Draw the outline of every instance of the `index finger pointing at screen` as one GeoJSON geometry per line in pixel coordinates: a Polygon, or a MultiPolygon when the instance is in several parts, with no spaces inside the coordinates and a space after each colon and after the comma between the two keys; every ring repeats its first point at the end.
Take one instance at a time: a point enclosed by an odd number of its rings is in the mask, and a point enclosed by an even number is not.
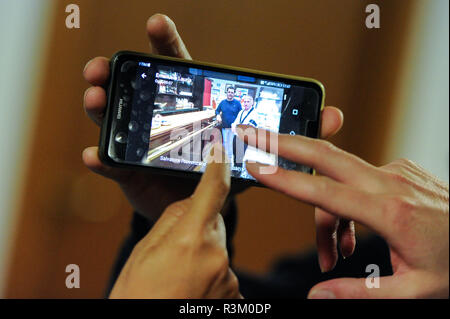
{"type": "Polygon", "coordinates": [[[247,162],[247,168],[251,175],[255,177],[258,181],[272,188],[299,200],[309,203],[337,216],[356,221],[371,228],[387,238],[392,232],[390,228],[392,224],[392,220],[393,216],[383,216],[384,208],[382,204],[382,198],[378,195],[373,194],[345,184],[337,182],[325,176],[315,176],[300,172],[278,168],[274,174],[261,174],[260,171],[261,166],[267,166],[257,163],[253,163],[247,162]]]}
{"type": "Polygon", "coordinates": [[[278,155],[288,160],[308,166],[316,169],[319,173],[330,177],[337,181],[343,182],[355,186],[360,186],[364,184],[368,177],[377,178],[376,172],[373,166],[354,155],[346,152],[336,147],[332,144],[324,140],[299,135],[293,136],[286,134],[280,134],[246,125],[238,125],[239,130],[237,131],[239,138],[250,145],[278,155]]]}

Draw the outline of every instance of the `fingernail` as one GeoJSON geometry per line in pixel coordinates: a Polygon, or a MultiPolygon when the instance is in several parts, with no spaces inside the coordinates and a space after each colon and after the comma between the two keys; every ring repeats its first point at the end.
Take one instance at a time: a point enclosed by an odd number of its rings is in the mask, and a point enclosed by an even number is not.
{"type": "Polygon", "coordinates": [[[89,148],[85,148],[82,152],[82,160],[84,157],[86,153],[87,155],[88,149],[89,148]]]}
{"type": "Polygon", "coordinates": [[[322,273],[324,273],[328,272],[334,268],[334,266],[332,265],[327,265],[327,263],[323,261],[321,257],[319,257],[319,267],[322,273]]]}
{"type": "Polygon", "coordinates": [[[227,163],[226,160],[227,157],[224,149],[221,143],[214,143],[211,147],[209,154],[207,158],[207,163],[211,163],[213,162],[220,163],[227,163]]]}
{"type": "Polygon", "coordinates": [[[93,60],[94,59],[92,59],[88,61],[85,66],[83,70],[83,72],[84,74],[86,70],[89,65],[93,60]]]}
{"type": "Polygon", "coordinates": [[[155,20],[156,17],[160,15],[159,13],[155,13],[157,14],[153,14],[147,21],[149,22],[155,20]]]}
{"type": "Polygon", "coordinates": [[[322,264],[320,256],[319,256],[318,260],[319,266],[321,273],[324,273],[325,272],[323,267],[322,264]]]}
{"type": "Polygon", "coordinates": [[[87,89],[86,89],[84,93],[83,100],[84,101],[86,97],[88,92],[89,92],[90,88],[89,88],[87,89]]]}
{"type": "Polygon", "coordinates": [[[330,271],[332,269],[324,267],[319,264],[321,272],[322,273],[326,273],[330,271]]]}
{"type": "Polygon", "coordinates": [[[343,259],[345,259],[352,256],[354,251],[352,250],[349,250],[341,252],[343,257],[343,259]]]}
{"type": "Polygon", "coordinates": [[[328,290],[315,290],[317,291],[313,291],[309,294],[308,299],[336,299],[336,297],[333,292],[332,292],[328,290]]]}

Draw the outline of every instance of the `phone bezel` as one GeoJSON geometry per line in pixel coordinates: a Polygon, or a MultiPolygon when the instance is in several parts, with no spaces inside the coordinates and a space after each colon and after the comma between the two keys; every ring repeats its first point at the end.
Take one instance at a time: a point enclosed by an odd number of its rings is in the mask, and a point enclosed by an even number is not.
{"type": "MultiPolygon", "coordinates": [[[[180,64],[191,67],[199,67],[219,72],[233,72],[244,75],[256,77],[262,76],[270,80],[289,83],[306,87],[315,88],[320,95],[320,109],[318,119],[317,132],[311,132],[314,134],[306,134],[310,137],[318,138],[320,130],[325,97],[325,89],[321,82],[311,78],[280,74],[243,68],[184,59],[129,51],[119,51],[114,54],[110,61],[110,75],[105,87],[107,98],[107,103],[104,117],[101,129],[99,145],[99,156],[101,161],[107,165],[115,167],[126,168],[136,170],[142,170],[156,174],[177,177],[188,178],[198,180],[202,174],[201,172],[186,171],[140,165],[136,164],[118,162],[111,158],[108,153],[112,122],[113,116],[115,87],[117,64],[123,59],[129,59],[130,56],[134,59],[142,59],[150,58],[158,61],[164,63],[165,61],[176,64],[180,64]]],[[[232,177],[232,184],[237,183],[241,185],[254,186],[264,186],[257,181],[236,177],[232,177]]],[[[314,169],[312,174],[315,174],[314,169]]]]}

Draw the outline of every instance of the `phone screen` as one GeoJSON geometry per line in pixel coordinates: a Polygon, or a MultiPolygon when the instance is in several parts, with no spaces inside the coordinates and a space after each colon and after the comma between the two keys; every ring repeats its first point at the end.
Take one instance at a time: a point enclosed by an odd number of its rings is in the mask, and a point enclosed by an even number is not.
{"type": "Polygon", "coordinates": [[[230,164],[232,177],[250,180],[255,179],[246,171],[245,161],[254,161],[302,171],[311,171],[308,167],[296,164],[243,143],[236,135],[236,125],[244,124],[280,133],[317,137],[323,92],[319,85],[313,82],[250,73],[214,67],[142,56],[131,56],[127,58],[122,57],[115,65],[115,71],[112,83],[110,103],[113,103],[112,124],[109,131],[108,156],[116,162],[172,170],[201,173],[205,170],[207,157],[212,143],[217,142],[222,143],[230,164]]]}

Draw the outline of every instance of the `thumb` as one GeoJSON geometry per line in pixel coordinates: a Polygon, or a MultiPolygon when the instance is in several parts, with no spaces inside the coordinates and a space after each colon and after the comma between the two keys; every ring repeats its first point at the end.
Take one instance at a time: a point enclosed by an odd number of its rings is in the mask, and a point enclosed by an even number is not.
{"type": "Polygon", "coordinates": [[[208,165],[192,197],[192,205],[186,216],[185,224],[200,226],[202,228],[206,225],[216,221],[219,214],[222,209],[229,192],[230,186],[230,168],[228,163],[226,163],[226,158],[225,151],[221,143],[216,143],[212,146],[208,161],[208,165]]]}
{"type": "Polygon", "coordinates": [[[179,221],[181,217],[190,209],[191,203],[191,198],[187,198],[173,203],[168,206],[161,215],[160,217],[148,234],[141,240],[143,246],[150,247],[161,242],[162,238],[166,236],[179,221]]]}
{"type": "Polygon", "coordinates": [[[192,59],[176,28],[175,24],[168,16],[161,14],[155,14],[149,18],[147,22],[147,33],[149,37],[153,53],[163,55],[187,59],[192,59]]]}
{"type": "Polygon", "coordinates": [[[308,294],[308,299],[374,299],[397,298],[407,298],[406,292],[408,291],[403,283],[401,284],[398,276],[389,276],[387,277],[350,278],[335,279],[323,282],[313,287],[308,294]]]}

